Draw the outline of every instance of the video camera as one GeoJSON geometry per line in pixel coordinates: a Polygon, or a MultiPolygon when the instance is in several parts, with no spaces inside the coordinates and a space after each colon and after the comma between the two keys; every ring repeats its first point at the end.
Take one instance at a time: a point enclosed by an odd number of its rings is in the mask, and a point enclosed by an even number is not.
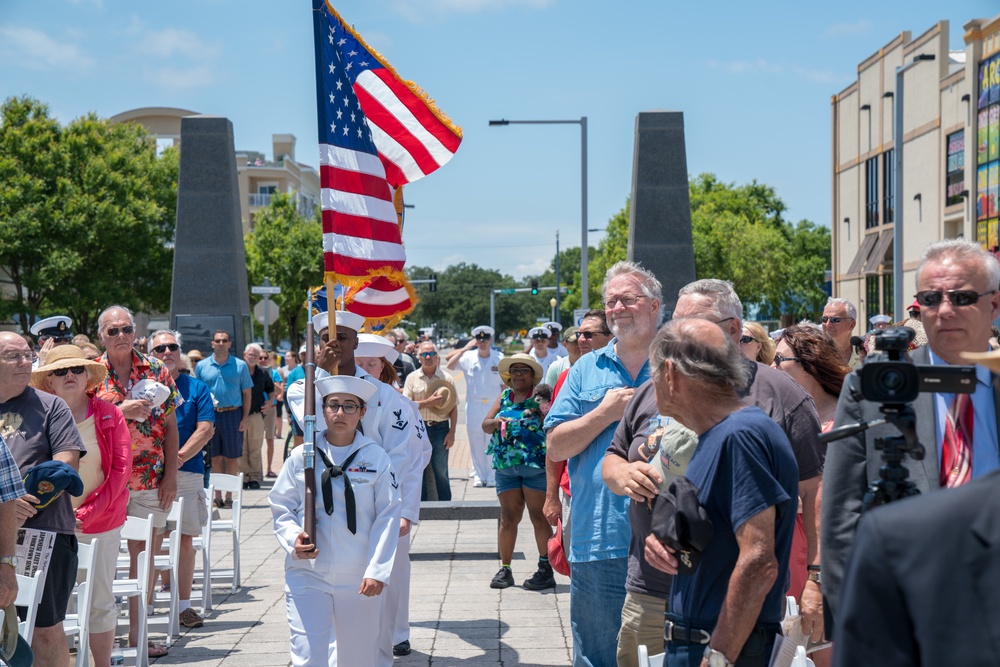
{"type": "Polygon", "coordinates": [[[879,478],[871,483],[862,503],[862,511],[905,497],[920,493],[908,478],[909,472],[901,463],[908,453],[914,460],[923,460],[925,452],[916,435],[916,416],[911,402],[922,392],[973,393],[976,385],[976,371],[974,366],[953,366],[917,365],[903,358],[914,336],[914,331],[907,327],[892,327],[874,335],[874,346],[877,352],[868,356],[859,373],[861,398],[853,388],[855,400],[862,398],[879,404],[883,419],[842,426],[820,435],[820,441],[826,443],[854,435],[874,426],[890,423],[899,430],[900,435],[876,437],[874,447],[881,451],[884,464],[880,467],[879,478]]]}
{"type": "Polygon", "coordinates": [[[886,404],[909,403],[916,399],[920,392],[971,393],[975,390],[976,374],[974,366],[953,366],[917,365],[902,359],[914,336],[914,331],[907,327],[893,327],[875,334],[874,342],[877,352],[868,356],[861,370],[861,393],[866,400],[886,404]]]}

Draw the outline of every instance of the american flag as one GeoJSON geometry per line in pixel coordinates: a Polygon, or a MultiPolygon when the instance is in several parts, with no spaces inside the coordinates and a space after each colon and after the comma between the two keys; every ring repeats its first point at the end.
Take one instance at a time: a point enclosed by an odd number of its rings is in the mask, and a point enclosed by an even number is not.
{"type": "Polygon", "coordinates": [[[404,316],[417,302],[403,272],[405,257],[398,217],[392,199],[394,189],[427,175],[450,160],[461,142],[461,132],[412,84],[401,80],[394,70],[357,35],[325,0],[313,0],[316,60],[324,262],[326,277],[350,287],[348,309],[382,313],[378,318],[384,322],[404,316]]]}

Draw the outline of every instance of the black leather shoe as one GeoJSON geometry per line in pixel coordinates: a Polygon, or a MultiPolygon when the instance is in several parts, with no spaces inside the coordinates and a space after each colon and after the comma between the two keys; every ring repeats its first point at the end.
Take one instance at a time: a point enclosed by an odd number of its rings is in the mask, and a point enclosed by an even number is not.
{"type": "Polygon", "coordinates": [[[411,648],[409,640],[405,640],[393,646],[393,656],[405,656],[411,654],[411,648]]]}
{"type": "Polygon", "coordinates": [[[248,483],[248,488],[252,490],[259,490],[261,487],[260,482],[256,481],[257,480],[253,480],[248,483]]]}
{"type": "Polygon", "coordinates": [[[507,567],[501,567],[497,574],[491,579],[490,587],[496,589],[501,589],[509,587],[515,584],[511,569],[507,567]]]}
{"type": "Polygon", "coordinates": [[[556,587],[556,583],[554,579],[552,567],[547,561],[539,561],[538,568],[536,572],[528,579],[523,582],[523,587],[528,590],[543,590],[556,587]]]}

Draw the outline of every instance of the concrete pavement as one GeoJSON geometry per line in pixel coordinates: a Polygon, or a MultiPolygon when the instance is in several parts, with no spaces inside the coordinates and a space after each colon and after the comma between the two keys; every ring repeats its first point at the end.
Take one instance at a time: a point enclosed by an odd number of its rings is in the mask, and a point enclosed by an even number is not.
{"type": "MultiPolygon", "coordinates": [[[[499,567],[495,520],[441,520],[421,522],[412,533],[411,551],[412,569],[410,614],[412,655],[395,659],[395,665],[462,666],[513,665],[570,665],[569,579],[556,573],[557,589],[541,592],[526,591],[519,585],[534,572],[537,556],[530,522],[526,512],[520,526],[512,567],[517,586],[502,590],[491,589],[488,584],[499,567]]],[[[241,550],[242,588],[235,593],[218,585],[214,590],[214,609],[208,613],[203,628],[185,629],[167,656],[151,661],[160,665],[182,664],[194,667],[283,667],[289,664],[288,634],[284,596],[284,554],[274,538],[266,496],[272,480],[266,480],[262,489],[244,491],[241,550]]],[[[470,466],[465,424],[461,421],[450,457],[450,476],[454,500],[488,500],[497,498],[493,488],[473,488],[468,475],[470,466]]],[[[229,567],[232,560],[231,541],[213,539],[213,565],[229,567]]],[[[460,395],[465,393],[461,374],[455,378],[460,395]]],[[[464,420],[464,409],[459,409],[460,420],[464,420]]]]}

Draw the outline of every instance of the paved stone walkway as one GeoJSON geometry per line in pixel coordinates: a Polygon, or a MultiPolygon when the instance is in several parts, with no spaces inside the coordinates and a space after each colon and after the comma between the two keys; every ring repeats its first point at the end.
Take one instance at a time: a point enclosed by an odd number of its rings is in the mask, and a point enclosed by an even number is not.
{"type": "MultiPolygon", "coordinates": [[[[567,665],[571,663],[568,578],[557,575],[558,588],[543,592],[525,591],[519,584],[534,572],[536,557],[530,520],[525,512],[520,528],[512,567],[518,586],[503,590],[489,589],[489,583],[498,568],[495,520],[425,521],[414,529],[411,546],[412,571],[411,592],[411,655],[395,659],[396,665],[461,666],[514,665],[567,665]]],[[[289,664],[288,637],[284,597],[284,554],[274,538],[266,495],[271,483],[268,479],[261,490],[244,492],[241,550],[242,586],[235,594],[227,587],[214,587],[214,606],[201,629],[182,629],[182,635],[165,657],[150,661],[158,665],[181,664],[192,667],[284,667],[289,664]]],[[[472,488],[468,475],[470,467],[464,420],[450,456],[450,474],[454,500],[495,500],[495,489],[472,488]]],[[[222,568],[232,564],[231,542],[216,538],[213,543],[213,563],[222,568]]],[[[455,381],[461,394],[465,391],[460,374],[455,381]]]]}

